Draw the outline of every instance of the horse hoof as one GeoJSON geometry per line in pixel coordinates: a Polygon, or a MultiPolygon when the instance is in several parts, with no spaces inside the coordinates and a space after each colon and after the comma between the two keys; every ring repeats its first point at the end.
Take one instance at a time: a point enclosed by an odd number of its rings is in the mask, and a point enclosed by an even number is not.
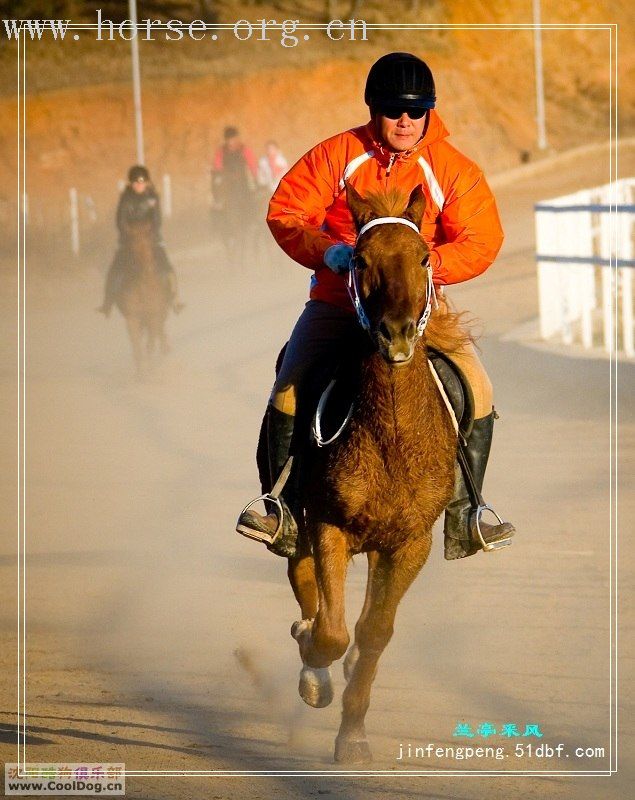
{"type": "Polygon", "coordinates": [[[335,762],[352,764],[367,763],[372,762],[372,756],[367,739],[358,740],[346,738],[338,736],[335,742],[335,751],[334,758],[335,762]]]}
{"type": "Polygon", "coordinates": [[[343,666],[344,677],[347,683],[349,682],[351,678],[359,657],[359,649],[357,644],[353,644],[349,649],[344,659],[343,666]]]}
{"type": "Polygon", "coordinates": [[[304,666],[300,674],[298,691],[305,703],[314,708],[322,708],[328,706],[332,702],[334,695],[330,671],[329,667],[317,668],[313,668],[308,666],[304,666]]]}

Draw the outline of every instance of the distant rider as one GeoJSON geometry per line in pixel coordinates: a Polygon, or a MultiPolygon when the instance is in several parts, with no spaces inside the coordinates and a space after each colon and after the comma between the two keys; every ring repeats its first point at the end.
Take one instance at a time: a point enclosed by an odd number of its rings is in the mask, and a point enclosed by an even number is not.
{"type": "Polygon", "coordinates": [[[277,142],[273,140],[270,140],[265,143],[265,154],[259,159],[258,166],[258,182],[261,187],[271,193],[276,189],[280,180],[287,172],[289,165],[277,142]]]}
{"type": "Polygon", "coordinates": [[[161,233],[161,214],[159,197],[151,181],[148,169],[141,165],[135,165],[128,171],[128,183],[120,197],[116,214],[116,223],[119,233],[119,245],[106,279],[104,302],[97,310],[108,317],[122,285],[123,276],[131,257],[129,252],[128,231],[130,223],[151,220],[154,240],[154,248],[157,270],[165,282],[169,293],[171,306],[176,313],[180,312],[184,306],[178,299],[178,288],[176,274],[168,259],[161,233]]]}
{"type": "Polygon", "coordinates": [[[233,252],[243,246],[246,227],[253,223],[256,217],[257,201],[256,192],[258,172],[257,160],[252,150],[243,143],[238,128],[228,125],[224,130],[224,142],[215,152],[211,173],[211,190],[215,209],[222,213],[222,235],[229,250],[233,252]]]}

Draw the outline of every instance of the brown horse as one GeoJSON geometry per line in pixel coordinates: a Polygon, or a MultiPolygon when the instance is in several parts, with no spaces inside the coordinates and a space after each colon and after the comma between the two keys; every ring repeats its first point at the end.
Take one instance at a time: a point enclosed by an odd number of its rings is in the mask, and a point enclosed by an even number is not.
{"type": "Polygon", "coordinates": [[[353,555],[364,552],[368,557],[368,580],[362,613],[355,627],[355,639],[343,662],[347,685],[343,695],[343,716],[335,744],[335,761],[364,762],[372,759],[363,725],[379,657],[391,639],[397,606],[429,556],[433,524],[444,510],[453,493],[457,435],[428,365],[426,339],[448,352],[470,337],[459,328],[458,315],[439,310],[432,313],[427,331],[423,334],[434,295],[428,264],[428,249],[418,232],[426,199],[418,187],[408,199],[394,195],[361,198],[349,185],[346,196],[359,233],[354,257],[356,282],[370,337],[366,350],[360,354],[360,388],[350,422],[338,440],[314,454],[305,485],[306,526],[301,535],[297,557],[289,559],[288,575],[303,617],[292,629],[304,665],[300,677],[300,694],[307,703],[318,708],[333,700],[329,665],[344,655],[349,645],[344,606],[344,588],[348,562],[353,555]],[[394,222],[395,215],[406,221],[402,225],[394,222]],[[382,220],[366,228],[367,222],[382,220]]]}
{"type": "Polygon", "coordinates": [[[169,295],[167,285],[158,272],[153,230],[151,221],[130,222],[127,228],[128,260],[121,289],[117,297],[116,303],[125,319],[131,342],[137,377],[142,377],[144,369],[143,337],[146,333],[146,355],[151,356],[154,352],[157,340],[164,355],[169,349],[164,329],[169,307],[169,295]]]}

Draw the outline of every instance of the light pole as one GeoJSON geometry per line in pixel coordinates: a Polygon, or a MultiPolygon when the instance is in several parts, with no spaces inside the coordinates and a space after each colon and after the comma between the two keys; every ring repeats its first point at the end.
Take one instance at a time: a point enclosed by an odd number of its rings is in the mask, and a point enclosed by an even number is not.
{"type": "Polygon", "coordinates": [[[535,77],[536,97],[537,144],[540,150],[546,150],[547,144],[545,118],[542,48],[541,15],[541,11],[540,0],[532,0],[533,6],[534,44],[535,77]]]}
{"type": "Polygon", "coordinates": [[[136,142],[137,163],[145,165],[142,115],[140,77],[139,52],[137,33],[137,13],[136,0],[129,0],[129,14],[132,25],[131,51],[132,57],[132,75],[135,118],[136,142]]]}

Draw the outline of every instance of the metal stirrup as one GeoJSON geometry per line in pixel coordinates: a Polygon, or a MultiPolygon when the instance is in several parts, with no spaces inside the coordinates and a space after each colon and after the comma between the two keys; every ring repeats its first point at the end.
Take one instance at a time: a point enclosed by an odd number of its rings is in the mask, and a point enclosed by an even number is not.
{"type": "MultiPolygon", "coordinates": [[[[480,527],[482,514],[487,510],[491,512],[498,520],[500,525],[506,523],[492,507],[485,502],[480,491],[476,485],[468,463],[463,442],[459,438],[457,457],[464,476],[470,500],[475,510],[473,511],[474,526],[484,552],[490,552],[501,548],[511,544],[511,535],[498,541],[487,542],[484,537],[480,527]]],[[[468,524],[471,529],[472,523],[472,513],[468,518],[468,524]]]]}
{"type": "Polygon", "coordinates": [[[259,501],[267,501],[273,503],[277,510],[278,525],[275,532],[272,536],[264,532],[254,530],[241,526],[239,532],[249,538],[272,545],[279,537],[283,529],[283,521],[284,511],[279,497],[289,477],[293,463],[293,456],[289,456],[274,486],[270,492],[262,494],[250,502],[243,508],[239,517],[239,523],[243,514],[259,501]]]}
{"type": "Polygon", "coordinates": [[[490,505],[484,503],[477,506],[473,516],[473,523],[471,519],[469,522],[470,526],[473,524],[478,536],[484,551],[489,552],[512,544],[511,535],[496,541],[489,542],[484,539],[480,526],[482,514],[487,510],[491,512],[498,520],[500,525],[506,523],[490,505]]]}

